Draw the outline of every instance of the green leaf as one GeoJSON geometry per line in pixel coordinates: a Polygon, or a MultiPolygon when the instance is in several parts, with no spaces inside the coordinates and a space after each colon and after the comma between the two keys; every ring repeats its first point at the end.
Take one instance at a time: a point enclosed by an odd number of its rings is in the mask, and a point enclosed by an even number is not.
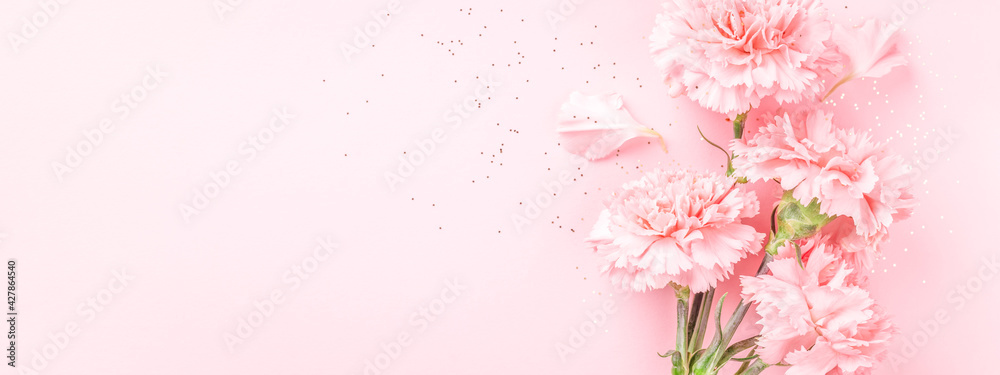
{"type": "MultiPolygon", "coordinates": [[[[748,367],[751,363],[752,362],[743,362],[740,367],[739,367],[735,373],[736,375],[743,374],[743,373],[748,367]]],[[[756,348],[754,348],[748,353],[752,356],[756,356],[755,354],[756,348]]]]}
{"type": "Polygon", "coordinates": [[[756,361],[743,371],[737,373],[736,375],[757,375],[761,373],[765,369],[769,366],[763,362],[758,358],[756,361]]]}
{"type": "Polygon", "coordinates": [[[716,310],[714,319],[716,330],[715,334],[711,343],[703,355],[701,355],[692,367],[693,373],[698,374],[708,374],[709,370],[715,367],[716,360],[722,345],[724,331],[722,330],[721,315],[721,311],[727,294],[723,294],[716,306],[716,310]]]}
{"type": "Polygon", "coordinates": [[[681,357],[681,353],[675,351],[672,355],[672,375],[688,375],[688,370],[684,364],[681,357]]]}
{"type": "Polygon", "coordinates": [[[745,357],[735,358],[731,358],[730,361],[741,362],[747,362],[754,359],[759,358],[759,355],[756,354],[745,357]]]}
{"type": "Polygon", "coordinates": [[[657,353],[660,357],[664,358],[671,357],[678,352],[675,350],[671,350],[663,354],[657,353]]]}
{"type": "Polygon", "coordinates": [[[698,350],[691,355],[691,359],[690,363],[693,363],[700,359],[702,355],[704,355],[706,351],[707,350],[703,348],[698,350]]]}
{"type": "Polygon", "coordinates": [[[728,348],[723,354],[718,362],[720,366],[727,362],[731,359],[737,354],[743,351],[755,346],[757,341],[760,336],[759,335],[735,343],[728,348]]]}
{"type": "Polygon", "coordinates": [[[722,325],[721,320],[721,314],[724,303],[727,293],[724,293],[720,299],[717,305],[715,315],[715,324],[717,333],[723,333],[722,325]]]}
{"type": "Polygon", "coordinates": [[[724,148],[708,139],[703,133],[700,128],[700,126],[696,126],[697,129],[703,140],[707,141],[711,145],[723,152],[726,156],[727,164],[727,171],[726,175],[730,176],[734,173],[734,169],[732,165],[732,160],[735,156],[730,155],[728,151],[724,148]]]}
{"type": "Polygon", "coordinates": [[[711,141],[703,134],[699,126],[698,125],[697,129],[702,138],[711,145],[723,152],[726,155],[727,159],[731,159],[731,157],[729,153],[726,149],[711,141]]]}
{"type": "Polygon", "coordinates": [[[688,322],[687,324],[690,293],[689,288],[685,287],[680,288],[675,287],[677,299],[677,317],[676,344],[675,351],[672,355],[673,367],[673,372],[686,375],[689,369],[688,354],[688,341],[687,334],[688,322]]]}
{"type": "Polygon", "coordinates": [[[794,243],[794,245],[796,249],[796,259],[800,268],[805,269],[805,267],[802,258],[802,252],[801,247],[798,243],[794,243]]]}

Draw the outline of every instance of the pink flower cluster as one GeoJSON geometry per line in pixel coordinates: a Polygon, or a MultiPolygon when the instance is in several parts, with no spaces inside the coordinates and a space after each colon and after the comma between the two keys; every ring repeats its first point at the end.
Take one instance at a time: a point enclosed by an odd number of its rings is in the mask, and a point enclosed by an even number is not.
{"type": "MultiPolygon", "coordinates": [[[[864,288],[891,225],[911,215],[915,205],[910,171],[900,156],[892,154],[867,133],[835,125],[832,114],[817,108],[840,86],[854,79],[883,76],[906,60],[897,48],[897,28],[877,20],[866,20],[859,28],[834,25],[819,0],[667,0],[649,40],[653,58],[672,96],[686,95],[707,109],[736,116],[732,126],[737,137],[731,144],[729,176],[683,171],[655,171],[625,185],[610,198],[586,241],[602,258],[613,285],[636,292],[674,286],[678,303],[678,345],[670,355],[674,374],[717,374],[736,352],[752,351],[739,373],[758,373],[769,366],[786,365],[788,375],[834,375],[867,374],[885,356],[895,327],[864,288]],[[760,275],[741,277],[743,297],[755,303],[762,331],[759,337],[730,344],[739,322],[752,305],[742,303],[706,349],[701,346],[708,313],[714,305],[714,288],[732,274],[736,263],[760,250],[764,235],[743,221],[759,214],[757,196],[740,182],[777,181],[785,192],[771,217],[770,240],[760,275]],[[749,110],[760,107],[766,99],[777,105],[801,103],[760,117],[762,125],[745,127],[749,110]]],[[[605,157],[634,137],[660,136],[631,118],[618,95],[590,96],[574,93],[561,112],[560,141],[569,151],[592,160],[605,157]]]]}
{"type": "Polygon", "coordinates": [[[883,357],[894,329],[882,311],[863,288],[868,283],[864,273],[870,270],[891,224],[909,216],[915,204],[911,189],[911,178],[902,158],[889,152],[865,133],[835,127],[831,114],[818,110],[806,110],[801,112],[767,115],[761,128],[732,143],[734,173],[751,181],[776,180],[801,203],[818,202],[820,212],[834,218],[812,237],[787,243],[780,247],[770,267],[771,275],[741,278],[745,297],[758,303],[757,310],[761,316],[762,334],[758,344],[762,360],[768,363],[785,363],[791,365],[788,374],[868,374],[872,366],[883,357]]]}
{"type": "Polygon", "coordinates": [[[670,283],[688,287],[695,292],[706,291],[731,274],[736,262],[759,251],[764,236],[748,225],[741,223],[742,219],[755,216],[760,209],[756,194],[737,185],[735,179],[707,173],[657,170],[626,184],[611,198],[587,241],[607,263],[604,271],[609,273],[612,283],[626,289],[637,291],[663,288],[670,283]]]}

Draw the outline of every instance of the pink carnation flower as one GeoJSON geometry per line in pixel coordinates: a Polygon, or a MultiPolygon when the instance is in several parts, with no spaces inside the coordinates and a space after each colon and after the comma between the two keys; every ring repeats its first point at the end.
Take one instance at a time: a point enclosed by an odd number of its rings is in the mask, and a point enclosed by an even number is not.
{"type": "Polygon", "coordinates": [[[762,335],[758,341],[758,350],[761,360],[769,364],[785,363],[792,366],[786,371],[787,375],[848,374],[869,374],[872,367],[887,354],[890,339],[895,329],[880,306],[876,305],[865,290],[846,282],[850,270],[822,247],[816,247],[811,253],[803,268],[793,257],[770,262],[771,275],[741,278],[744,297],[758,304],[757,311],[761,317],[762,335]]]}
{"type": "Polygon", "coordinates": [[[828,42],[832,34],[832,25],[818,0],[760,0],[752,1],[730,0],[669,0],[664,5],[664,12],[657,16],[656,25],[650,38],[653,60],[663,75],[671,96],[685,94],[702,106],[721,113],[745,112],[752,107],[757,107],[763,98],[772,96],[780,103],[797,102],[806,97],[815,97],[823,92],[822,80],[839,56],[828,42]]]}
{"type": "MultiPolygon", "coordinates": [[[[876,260],[881,253],[881,245],[888,242],[888,231],[882,231],[870,236],[862,236],[857,233],[853,218],[842,216],[835,219],[821,229],[820,234],[824,236],[831,245],[835,255],[856,273],[860,280],[864,280],[873,268],[876,260]]],[[[858,284],[863,286],[863,281],[858,284]]]]}
{"type": "MultiPolygon", "coordinates": [[[[865,272],[870,270],[874,260],[873,251],[868,247],[857,248],[849,241],[860,238],[850,226],[848,238],[832,235],[825,230],[821,233],[805,239],[786,243],[778,248],[778,253],[774,256],[774,260],[791,259],[797,262],[796,258],[801,255],[802,261],[808,264],[813,254],[823,254],[832,256],[825,267],[817,270],[820,284],[826,284],[835,277],[842,276],[846,285],[863,286],[867,285],[867,276],[865,272]],[[839,275],[843,271],[847,274],[839,275]]],[[[843,217],[848,223],[850,218],[843,217]]]]}
{"type": "Polygon", "coordinates": [[[731,274],[736,263],[748,255],[759,251],[764,236],[748,225],[741,223],[742,219],[752,217],[758,213],[759,203],[754,192],[745,190],[736,184],[734,179],[713,174],[682,171],[663,171],[657,170],[625,185],[611,197],[587,241],[608,262],[603,271],[608,272],[613,284],[634,291],[663,288],[671,282],[690,287],[693,292],[706,291],[731,274]]]}
{"type": "Polygon", "coordinates": [[[807,203],[818,198],[822,214],[847,216],[853,219],[859,235],[868,238],[883,235],[890,224],[909,216],[916,202],[911,192],[911,175],[901,156],[889,154],[883,145],[873,142],[867,133],[834,128],[832,115],[819,110],[811,110],[792,115],[787,113],[774,117],[755,133],[733,141],[732,150],[738,157],[732,162],[737,174],[752,180],[778,179],[785,190],[793,190],[793,196],[801,202],[807,203]]]}

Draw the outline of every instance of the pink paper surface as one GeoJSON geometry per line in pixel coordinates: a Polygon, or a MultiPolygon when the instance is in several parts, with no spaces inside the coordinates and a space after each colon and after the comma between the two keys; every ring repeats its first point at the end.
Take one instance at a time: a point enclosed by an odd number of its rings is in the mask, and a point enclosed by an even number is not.
{"type": "MultiPolygon", "coordinates": [[[[684,98],[669,98],[648,53],[648,39],[660,3],[565,0],[495,2],[431,1],[311,1],[215,0],[155,2],[6,1],[0,8],[0,22],[7,37],[0,51],[0,101],[4,102],[0,143],[0,253],[17,260],[17,370],[4,365],[0,373],[91,374],[660,374],[669,372],[670,362],[655,355],[673,348],[675,307],[671,291],[618,295],[599,271],[599,260],[582,244],[606,196],[624,182],[656,167],[721,170],[724,156],[699,138],[697,125],[713,140],[725,141],[732,133],[725,119],[684,98]],[[589,93],[619,92],[634,118],[665,136],[669,154],[652,139],[633,140],[608,159],[582,164],[558,147],[554,130],[558,108],[573,89],[589,93]]],[[[872,278],[872,294],[900,327],[890,358],[875,374],[997,374],[998,247],[989,237],[996,232],[997,108],[1000,62],[994,38],[997,3],[973,1],[825,1],[838,23],[856,24],[868,16],[900,21],[909,64],[880,79],[852,82],[839,91],[831,107],[839,123],[871,131],[922,171],[916,192],[922,203],[914,217],[897,225],[872,278]]],[[[768,208],[778,193],[773,183],[754,187],[768,208]]],[[[727,282],[727,314],[735,306],[738,284],[727,282]]],[[[738,265],[741,275],[755,271],[759,257],[738,265]]],[[[753,335],[752,315],[739,336],[753,335]]],[[[764,231],[763,215],[752,222],[764,231]]]]}

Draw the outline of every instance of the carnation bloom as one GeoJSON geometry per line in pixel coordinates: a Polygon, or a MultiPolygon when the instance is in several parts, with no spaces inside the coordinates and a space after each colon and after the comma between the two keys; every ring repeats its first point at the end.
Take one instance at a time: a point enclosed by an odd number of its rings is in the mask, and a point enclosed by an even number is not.
{"type": "Polygon", "coordinates": [[[561,145],[569,152],[593,160],[605,157],[631,139],[638,137],[656,137],[663,145],[663,140],[660,134],[638,123],[625,108],[621,95],[615,93],[603,95],[587,95],[574,91],[567,102],[562,105],[559,117],[557,132],[561,145]]]}
{"type": "Polygon", "coordinates": [[[867,133],[834,128],[832,115],[819,110],[809,110],[792,115],[787,113],[776,116],[755,132],[733,142],[732,151],[738,156],[733,162],[735,173],[751,180],[778,179],[785,190],[791,190],[795,199],[807,203],[817,198],[822,214],[847,216],[853,219],[858,235],[868,238],[884,235],[889,224],[910,216],[915,203],[911,190],[911,174],[900,156],[888,153],[884,145],[873,142],[867,133]]]}
{"type": "Polygon", "coordinates": [[[708,109],[723,113],[744,112],[759,105],[762,98],[773,96],[779,103],[796,102],[805,97],[815,97],[823,92],[822,81],[838,57],[829,42],[832,32],[832,25],[819,1],[809,0],[668,0],[664,5],[664,12],[657,16],[656,25],[650,38],[653,59],[662,74],[672,96],[686,95],[708,109]]]}
{"type": "Polygon", "coordinates": [[[757,312],[761,316],[762,334],[757,342],[760,359],[769,364],[785,363],[791,366],[785,374],[792,375],[843,374],[869,374],[872,366],[886,355],[890,339],[895,329],[880,306],[876,305],[865,290],[846,282],[850,270],[822,247],[813,248],[803,267],[793,257],[770,262],[771,275],[741,278],[744,297],[757,303],[757,312]]]}
{"type": "Polygon", "coordinates": [[[820,234],[825,237],[826,241],[831,247],[835,255],[856,273],[861,280],[874,268],[874,264],[877,258],[881,253],[881,245],[888,242],[888,231],[882,231],[870,236],[862,236],[857,233],[853,218],[842,216],[837,218],[822,228],[820,234]]]}
{"type": "Polygon", "coordinates": [[[736,184],[733,178],[707,173],[657,170],[626,184],[611,197],[587,241],[608,263],[603,269],[610,274],[612,283],[625,289],[637,291],[662,288],[671,283],[689,287],[694,292],[706,291],[731,274],[735,263],[760,249],[763,236],[741,220],[758,214],[759,203],[754,192],[745,190],[736,184]]]}
{"type": "MultiPolygon", "coordinates": [[[[846,285],[866,286],[867,282],[865,271],[869,271],[874,260],[873,253],[866,248],[844,247],[843,238],[834,236],[825,231],[821,233],[805,239],[787,242],[783,245],[778,247],[778,251],[774,258],[775,260],[792,259],[798,262],[799,256],[806,265],[814,254],[822,254],[831,256],[825,267],[817,270],[819,283],[823,285],[838,276],[842,276],[846,285]],[[838,274],[843,271],[847,273],[843,275],[838,274]]],[[[849,236],[858,237],[851,226],[849,236]]],[[[849,222],[849,218],[843,217],[849,222]]]]}

